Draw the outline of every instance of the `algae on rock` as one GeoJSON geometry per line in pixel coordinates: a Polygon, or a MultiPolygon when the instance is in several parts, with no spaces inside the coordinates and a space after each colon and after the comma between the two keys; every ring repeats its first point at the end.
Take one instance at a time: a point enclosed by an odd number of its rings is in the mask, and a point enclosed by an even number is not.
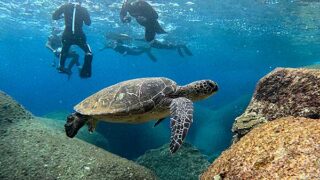
{"type": "Polygon", "coordinates": [[[201,154],[202,153],[190,144],[185,142],[179,150],[175,153],[171,154],[169,150],[169,145],[167,144],[157,149],[150,150],[136,160],[137,163],[150,169],[154,171],[159,178],[163,180],[180,180],[184,179],[189,180],[198,180],[199,176],[210,164],[207,159],[207,157],[201,154]]]}

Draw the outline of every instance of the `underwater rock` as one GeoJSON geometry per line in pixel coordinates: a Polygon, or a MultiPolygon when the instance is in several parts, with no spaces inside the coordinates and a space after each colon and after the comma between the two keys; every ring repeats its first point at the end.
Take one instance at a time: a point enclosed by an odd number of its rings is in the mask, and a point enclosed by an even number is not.
{"type": "Polygon", "coordinates": [[[247,133],[253,128],[268,121],[271,121],[278,118],[290,116],[311,118],[316,119],[320,118],[320,71],[315,69],[307,69],[299,68],[301,69],[285,68],[278,68],[260,80],[258,84],[252,99],[244,114],[243,114],[235,120],[232,130],[235,134],[234,142],[236,141],[247,133]]]}
{"type": "Polygon", "coordinates": [[[320,121],[301,117],[287,117],[269,122],[254,129],[246,135],[238,142],[234,144],[219,157],[201,177],[202,180],[214,179],[214,177],[225,179],[320,179],[320,121]]]}
{"type": "MultiPolygon", "coordinates": [[[[102,149],[87,143],[78,139],[71,139],[66,136],[62,128],[51,127],[52,121],[46,121],[36,118],[25,120],[28,116],[22,114],[14,116],[22,121],[14,121],[8,126],[2,126],[3,121],[0,122],[0,147],[1,151],[0,162],[0,179],[112,179],[156,179],[156,176],[148,169],[133,162],[110,153],[102,149]]],[[[28,112],[20,106],[16,106],[17,109],[12,109],[12,112],[28,112]]],[[[0,115],[1,119],[7,116],[12,117],[5,111],[1,111],[0,115]]],[[[0,96],[1,99],[11,99],[2,93],[0,96]]],[[[10,105],[15,103],[9,101],[10,105]]]]}
{"type": "MultiPolygon", "coordinates": [[[[96,131],[90,134],[88,131],[88,128],[85,127],[80,129],[76,137],[77,138],[94,145],[98,147],[102,148],[106,150],[109,150],[109,142],[103,135],[96,131]]],[[[64,127],[65,121],[65,120],[57,119],[41,118],[38,117],[40,120],[48,126],[52,128],[54,128],[58,131],[61,131],[61,133],[65,133],[64,127]]],[[[65,115],[64,117],[66,117],[65,115]]]]}
{"type": "MultiPolygon", "coordinates": [[[[88,128],[85,127],[80,129],[76,137],[77,138],[94,145],[109,151],[110,148],[108,139],[106,138],[100,133],[96,131],[90,134],[88,131],[88,128]]],[[[66,121],[66,117],[71,113],[67,111],[55,111],[42,116],[41,120],[46,123],[51,127],[53,128],[54,127],[58,130],[65,132],[64,129],[64,125],[66,121]]]]}
{"type": "Polygon", "coordinates": [[[34,116],[31,113],[26,110],[25,110],[23,106],[19,104],[4,92],[0,91],[0,123],[2,126],[17,122],[21,120],[21,119],[26,120],[30,119],[34,116]]]}
{"type": "Polygon", "coordinates": [[[198,180],[199,176],[210,164],[207,159],[207,157],[201,154],[198,150],[188,143],[184,143],[181,148],[175,154],[171,154],[169,150],[169,143],[157,149],[150,150],[136,160],[137,163],[150,169],[154,171],[159,178],[165,180],[179,180],[183,179],[194,180],[198,180]]]}

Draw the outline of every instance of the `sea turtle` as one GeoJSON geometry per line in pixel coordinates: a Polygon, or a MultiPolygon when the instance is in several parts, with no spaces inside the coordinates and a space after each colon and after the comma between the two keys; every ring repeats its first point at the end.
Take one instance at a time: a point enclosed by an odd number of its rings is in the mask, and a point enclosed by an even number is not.
{"type": "Polygon", "coordinates": [[[142,78],[125,81],[105,88],[85,99],[74,107],[75,112],[67,117],[67,121],[65,125],[65,130],[68,137],[74,137],[82,126],[87,123],[91,133],[95,129],[97,121],[101,120],[109,122],[124,123],[142,123],[153,119],[158,120],[154,126],[158,125],[160,122],[170,115],[171,117],[170,125],[171,129],[171,136],[170,149],[171,153],[176,152],[180,147],[193,121],[193,101],[204,99],[218,91],[218,85],[214,82],[210,80],[204,80],[196,81],[184,86],[178,86],[173,80],[162,77],[155,77],[153,78],[142,78]]]}

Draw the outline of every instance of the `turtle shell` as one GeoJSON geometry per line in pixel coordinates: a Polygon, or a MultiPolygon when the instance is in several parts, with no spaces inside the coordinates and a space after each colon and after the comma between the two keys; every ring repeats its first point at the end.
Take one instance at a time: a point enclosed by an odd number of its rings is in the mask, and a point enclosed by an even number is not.
{"type": "Polygon", "coordinates": [[[126,116],[145,113],[155,109],[161,100],[167,96],[175,92],[177,87],[176,83],[169,79],[160,77],[158,78],[142,78],[125,81],[119,83],[105,88],[94,94],[85,99],[73,108],[74,110],[81,114],[85,115],[94,116],[99,116],[101,117],[110,115],[111,117],[118,116],[126,116]]]}

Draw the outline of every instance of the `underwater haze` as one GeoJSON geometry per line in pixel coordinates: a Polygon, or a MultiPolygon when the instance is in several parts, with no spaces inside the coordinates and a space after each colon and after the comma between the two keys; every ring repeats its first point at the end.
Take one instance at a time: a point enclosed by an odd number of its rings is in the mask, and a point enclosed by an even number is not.
{"type": "MultiPolygon", "coordinates": [[[[98,0],[83,0],[83,6],[88,8],[92,21],[92,26],[84,26],[84,31],[93,52],[92,77],[88,79],[80,79],[75,68],[70,79],[64,74],[59,74],[55,68],[51,66],[54,59],[53,53],[44,47],[50,33],[53,23],[51,19],[53,11],[66,2],[55,0],[0,0],[0,89],[12,96],[34,114],[38,116],[43,116],[53,112],[62,112],[73,113],[73,107],[85,98],[103,88],[125,80],[143,77],[167,77],[182,85],[201,79],[210,79],[218,83],[219,91],[212,97],[195,103],[194,122],[187,137],[187,141],[194,145],[210,158],[214,158],[223,150],[229,146],[232,136],[231,129],[234,119],[241,114],[248,104],[258,80],[276,67],[299,67],[320,63],[319,29],[320,21],[320,3],[316,1],[278,0],[163,0],[149,1],[159,14],[159,22],[168,33],[163,35],[157,35],[156,39],[179,43],[185,43],[194,55],[190,57],[180,57],[176,51],[151,49],[158,60],[154,63],[144,54],[140,56],[125,56],[118,54],[111,50],[98,51],[105,46],[105,33],[125,33],[136,38],[144,38],[144,29],[134,21],[129,24],[121,23],[119,16],[122,1],[98,0]]],[[[153,128],[154,122],[136,125],[100,123],[97,131],[104,135],[109,141],[109,146],[103,148],[132,160],[145,153],[149,149],[156,148],[168,142],[170,137],[169,122],[168,119],[158,127],[153,128]]],[[[81,56],[80,62],[83,63],[83,52],[77,48],[81,56]]],[[[61,19],[58,24],[64,26],[61,19]]]]}

